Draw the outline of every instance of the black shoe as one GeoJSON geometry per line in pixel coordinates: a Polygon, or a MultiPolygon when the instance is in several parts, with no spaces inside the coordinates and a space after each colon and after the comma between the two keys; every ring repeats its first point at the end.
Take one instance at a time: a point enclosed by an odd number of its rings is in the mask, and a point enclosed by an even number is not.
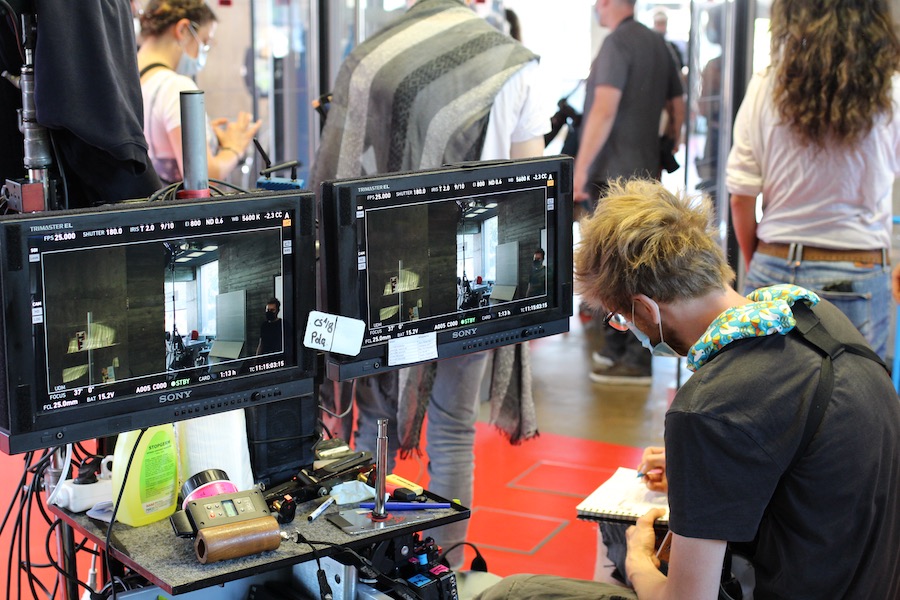
{"type": "Polygon", "coordinates": [[[614,364],[609,367],[595,367],[589,375],[590,380],[596,383],[615,385],[640,385],[649,386],[652,382],[652,376],[649,368],[643,368],[622,364],[614,364]]]}

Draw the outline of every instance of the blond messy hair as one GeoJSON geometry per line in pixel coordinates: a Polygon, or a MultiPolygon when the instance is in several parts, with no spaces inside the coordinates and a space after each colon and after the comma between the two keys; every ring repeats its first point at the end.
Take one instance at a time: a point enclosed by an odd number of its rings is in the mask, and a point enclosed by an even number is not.
{"type": "Polygon", "coordinates": [[[716,229],[711,222],[712,210],[708,201],[672,194],[656,181],[640,179],[620,180],[610,183],[608,192],[598,205],[593,215],[580,220],[581,240],[575,254],[576,289],[588,305],[596,309],[629,312],[634,295],[643,294],[662,302],[699,297],[716,290],[722,290],[734,280],[734,274],[716,240],[716,229]]]}

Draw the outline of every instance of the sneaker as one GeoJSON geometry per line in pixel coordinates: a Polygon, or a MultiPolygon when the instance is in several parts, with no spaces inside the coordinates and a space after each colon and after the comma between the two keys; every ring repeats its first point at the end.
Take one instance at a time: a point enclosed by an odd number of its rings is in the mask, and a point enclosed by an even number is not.
{"type": "Polygon", "coordinates": [[[614,361],[610,358],[600,353],[595,351],[591,356],[594,366],[600,368],[607,369],[614,365],[614,361]]]}
{"type": "Polygon", "coordinates": [[[589,378],[596,383],[615,385],[642,385],[649,386],[652,382],[652,377],[649,370],[622,364],[614,364],[607,368],[597,367],[589,374],[589,378]]]}

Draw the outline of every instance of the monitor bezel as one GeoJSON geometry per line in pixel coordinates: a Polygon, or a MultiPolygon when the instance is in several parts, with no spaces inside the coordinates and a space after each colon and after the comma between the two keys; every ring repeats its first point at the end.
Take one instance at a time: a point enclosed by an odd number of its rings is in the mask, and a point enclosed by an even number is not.
{"type": "Polygon", "coordinates": [[[3,300],[2,323],[3,364],[2,382],[5,398],[0,399],[8,426],[0,428],[0,451],[13,454],[96,438],[111,436],[122,432],[312,394],[316,386],[316,352],[302,345],[308,312],[315,309],[315,199],[312,193],[292,190],[281,192],[252,192],[201,199],[159,201],[134,201],[85,209],[0,216],[0,243],[5,255],[0,271],[0,291],[3,300]],[[40,403],[49,401],[51,394],[36,345],[44,343],[43,328],[32,325],[32,275],[28,263],[28,242],[25,228],[37,225],[70,227],[77,231],[100,227],[126,226],[167,220],[206,219],[268,210],[291,210],[296,218],[290,230],[292,251],[288,260],[292,273],[290,286],[293,328],[284,328],[290,332],[296,363],[275,370],[223,380],[195,383],[179,388],[128,394],[106,403],[78,405],[47,413],[38,410],[40,403]]]}
{"type": "MultiPolygon", "coordinates": [[[[471,353],[569,331],[569,320],[573,313],[572,296],[572,241],[573,206],[572,185],[573,159],[567,155],[507,161],[486,161],[448,166],[436,169],[327,181],[321,185],[324,292],[323,311],[365,321],[365,292],[361,290],[356,259],[358,250],[357,209],[356,196],[374,191],[408,190],[417,187],[428,188],[440,182],[450,186],[501,177],[524,177],[536,173],[557,172],[557,194],[554,210],[546,211],[554,226],[555,240],[553,266],[556,305],[506,319],[478,323],[477,327],[465,324],[437,331],[437,360],[471,353]]],[[[343,381],[397,369],[427,361],[388,366],[387,342],[363,347],[356,357],[326,352],[324,375],[333,381],[343,381]]],[[[427,197],[410,197],[408,204],[429,201],[427,197]]]]}

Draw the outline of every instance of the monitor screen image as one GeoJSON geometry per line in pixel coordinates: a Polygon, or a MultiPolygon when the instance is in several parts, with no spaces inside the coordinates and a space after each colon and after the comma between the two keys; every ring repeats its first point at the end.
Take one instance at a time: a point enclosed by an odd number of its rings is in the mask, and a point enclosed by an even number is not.
{"type": "Polygon", "coordinates": [[[568,331],[568,318],[572,313],[572,159],[566,156],[512,161],[476,163],[427,171],[326,182],[322,187],[326,311],[358,319],[366,323],[361,353],[354,357],[331,354],[326,359],[326,374],[330,379],[343,380],[420,362],[445,358],[568,331]]]}
{"type": "Polygon", "coordinates": [[[315,249],[314,200],[311,194],[266,192],[242,194],[205,200],[127,203],[92,209],[24,214],[0,218],[0,243],[5,251],[0,275],[4,305],[2,350],[6,362],[0,410],[0,449],[12,454],[312,393],[315,373],[315,354],[301,344],[307,314],[315,307],[315,249]],[[277,309],[274,319],[266,315],[271,300],[277,309]]]}

